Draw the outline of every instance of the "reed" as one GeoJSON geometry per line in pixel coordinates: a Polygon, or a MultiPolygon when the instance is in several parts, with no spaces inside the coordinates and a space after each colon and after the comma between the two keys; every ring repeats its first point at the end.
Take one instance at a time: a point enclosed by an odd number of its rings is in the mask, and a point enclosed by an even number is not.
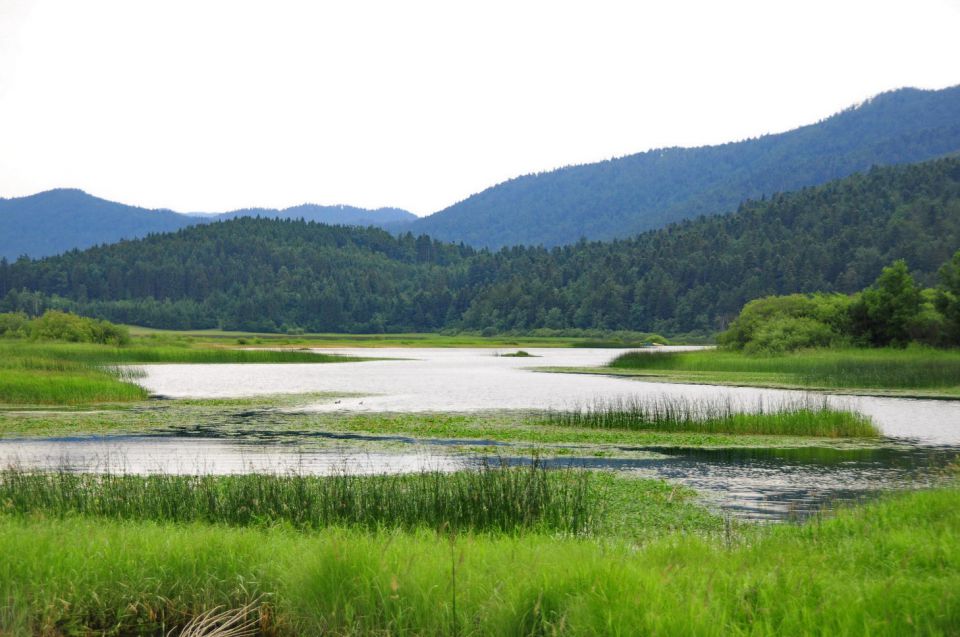
{"type": "Polygon", "coordinates": [[[124,520],[150,520],[160,522],[202,522],[236,526],[269,525],[282,522],[304,530],[336,526],[416,528],[425,527],[506,532],[536,528],[580,534],[590,529],[600,504],[588,471],[547,470],[537,461],[530,466],[513,468],[482,465],[479,470],[452,473],[426,472],[404,475],[359,476],[343,474],[327,477],[254,474],[232,476],[120,475],[97,475],[66,473],[31,473],[12,469],[0,472],[0,510],[18,514],[41,513],[48,516],[87,515],[124,520]]]}
{"type": "Polygon", "coordinates": [[[879,435],[879,431],[866,416],[852,412],[832,409],[824,400],[805,399],[772,404],[761,401],[746,407],[728,399],[712,399],[659,396],[651,397],[630,396],[598,401],[588,405],[567,410],[547,412],[544,422],[558,427],[681,432],[830,437],[874,437],[879,435]]]}

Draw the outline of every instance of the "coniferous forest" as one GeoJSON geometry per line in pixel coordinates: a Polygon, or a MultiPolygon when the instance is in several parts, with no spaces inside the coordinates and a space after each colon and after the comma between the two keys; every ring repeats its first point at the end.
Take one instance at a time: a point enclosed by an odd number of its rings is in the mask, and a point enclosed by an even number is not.
{"type": "Polygon", "coordinates": [[[579,243],[556,248],[512,247],[493,252],[406,234],[396,237],[380,229],[330,226],[296,220],[242,218],[36,260],[0,261],[0,311],[25,311],[34,315],[51,306],[113,321],[165,328],[215,328],[263,331],[395,332],[446,329],[525,331],[541,328],[626,329],[674,333],[725,329],[746,302],[763,296],[804,292],[854,292],[869,286],[892,261],[903,258],[921,285],[934,285],[937,271],[960,247],[960,159],[949,158],[906,166],[878,168],[817,187],[743,203],[735,213],[688,220],[625,240],[579,243]]]}

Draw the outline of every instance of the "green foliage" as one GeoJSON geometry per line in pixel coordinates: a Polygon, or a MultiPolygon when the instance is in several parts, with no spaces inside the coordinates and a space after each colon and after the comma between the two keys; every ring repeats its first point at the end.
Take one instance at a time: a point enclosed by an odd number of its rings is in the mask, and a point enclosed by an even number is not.
{"type": "MultiPolygon", "coordinates": [[[[292,221],[244,218],[33,261],[0,264],[0,311],[66,309],[120,323],[178,329],[216,328],[233,330],[374,333],[458,329],[491,334],[549,329],[569,330],[713,333],[729,324],[748,301],[766,296],[818,291],[852,293],[869,285],[887,264],[901,258],[908,260],[920,285],[933,285],[937,271],[960,247],[960,159],[952,158],[911,166],[877,169],[820,187],[745,203],[735,214],[700,218],[625,240],[606,243],[585,242],[559,248],[515,247],[492,253],[406,234],[396,237],[375,229],[344,228],[292,221]]],[[[837,330],[829,319],[817,318],[837,330]]]]}
{"type": "Polygon", "coordinates": [[[747,353],[768,353],[775,354],[807,348],[827,346],[834,342],[838,335],[826,324],[811,318],[803,317],[782,317],[763,323],[755,333],[753,338],[744,348],[747,353]]]}
{"type": "Polygon", "coordinates": [[[31,338],[38,340],[55,340],[82,343],[110,344],[119,346],[127,344],[130,339],[128,330],[124,327],[115,325],[107,321],[92,319],[56,310],[48,310],[41,316],[30,321],[27,326],[31,338]]]}
{"type": "Polygon", "coordinates": [[[958,250],[950,261],[943,265],[939,272],[941,286],[934,301],[936,309],[944,316],[944,329],[946,333],[946,338],[951,342],[960,343],[960,250],[958,250]]]}
{"type": "Polygon", "coordinates": [[[910,328],[921,311],[921,291],[914,280],[905,261],[901,259],[894,262],[891,266],[885,267],[875,283],[861,293],[851,309],[854,333],[862,340],[874,346],[904,346],[911,341],[910,328]]]}
{"type": "Polygon", "coordinates": [[[840,339],[849,321],[848,314],[852,300],[844,294],[816,294],[810,295],[794,294],[785,296],[766,297],[752,301],[746,304],[740,314],[718,338],[720,344],[738,349],[746,348],[752,351],[784,352],[804,347],[828,345],[840,339]]]}
{"type": "Polygon", "coordinates": [[[754,354],[779,354],[800,349],[852,344],[904,347],[910,343],[940,346],[960,345],[960,327],[954,322],[959,319],[952,304],[952,263],[960,261],[960,250],[940,271],[944,286],[938,289],[919,289],[904,260],[898,260],[884,269],[873,285],[857,295],[792,295],[759,299],[746,304],[740,314],[718,338],[720,345],[754,354]]]}
{"type": "Polygon", "coordinates": [[[7,313],[0,313],[0,337],[23,337],[28,335],[28,330],[29,318],[24,312],[11,312],[7,313]]]}

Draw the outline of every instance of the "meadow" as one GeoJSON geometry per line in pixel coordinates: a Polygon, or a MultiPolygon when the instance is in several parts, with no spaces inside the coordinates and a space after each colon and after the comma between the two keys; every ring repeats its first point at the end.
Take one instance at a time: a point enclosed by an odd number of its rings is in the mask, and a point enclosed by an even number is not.
{"type": "Polygon", "coordinates": [[[654,377],[677,382],[695,382],[780,387],[795,387],[825,390],[861,390],[868,393],[912,394],[960,398],[960,351],[911,347],[903,349],[892,348],[814,349],[773,356],[751,355],[729,350],[704,350],[684,352],[627,352],[611,362],[608,371],[654,377]]]}
{"type": "Polygon", "coordinates": [[[615,537],[546,533],[455,532],[449,529],[370,529],[347,525],[307,532],[285,525],[228,526],[219,524],[107,519],[83,515],[1,514],[0,530],[0,630],[5,634],[63,635],[68,634],[174,634],[192,618],[214,607],[245,610],[259,635],[337,635],[629,635],[662,634],[713,635],[905,634],[950,635],[960,623],[960,493],[956,487],[898,495],[799,525],[727,530],[718,536],[675,532],[626,541],[615,537]]]}

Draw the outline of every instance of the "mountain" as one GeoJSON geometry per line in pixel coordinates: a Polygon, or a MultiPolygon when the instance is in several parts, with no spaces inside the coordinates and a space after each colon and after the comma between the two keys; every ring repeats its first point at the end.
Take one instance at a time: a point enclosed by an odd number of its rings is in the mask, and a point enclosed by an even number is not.
{"type": "Polygon", "coordinates": [[[218,221],[245,216],[287,219],[299,219],[332,225],[342,225],[388,227],[401,227],[417,218],[413,213],[397,208],[381,208],[372,210],[343,205],[335,206],[322,206],[314,204],[304,204],[280,210],[259,208],[243,209],[231,212],[214,215],[218,221]]]}
{"type": "Polygon", "coordinates": [[[853,292],[868,286],[894,259],[905,258],[923,285],[935,284],[937,269],[960,248],[960,158],[947,158],[914,165],[877,168],[823,185],[742,204],[735,213],[687,220],[625,240],[585,242],[555,248],[509,247],[494,253],[405,233],[397,237],[376,228],[343,227],[288,220],[241,218],[38,260],[0,261],[0,311],[41,311],[46,307],[59,307],[116,321],[157,327],[360,332],[436,330],[442,328],[527,331],[540,328],[627,329],[673,333],[695,330],[709,332],[725,327],[747,301],[766,295],[819,291],[853,292]]]}
{"type": "Polygon", "coordinates": [[[523,244],[551,246],[573,243],[580,239],[607,239],[625,237],[699,215],[731,212],[742,201],[822,183],[879,165],[910,163],[936,158],[960,150],[960,86],[934,91],[903,89],[885,93],[817,123],[783,133],[723,145],[694,148],[664,148],[597,163],[567,167],[555,171],[519,177],[489,188],[441,211],[415,221],[408,229],[438,238],[489,247],[523,244]]]}
{"type": "Polygon", "coordinates": [[[247,216],[298,218],[330,224],[399,227],[416,218],[413,214],[396,208],[369,210],[347,206],[323,206],[308,204],[280,210],[259,208],[208,214],[202,213],[182,214],[167,210],[154,210],[120,204],[95,197],[77,189],[57,189],[20,198],[0,199],[0,257],[15,259],[22,255],[37,257],[47,256],[73,249],[81,249],[100,244],[142,237],[152,233],[173,231],[187,226],[247,216]]]}

